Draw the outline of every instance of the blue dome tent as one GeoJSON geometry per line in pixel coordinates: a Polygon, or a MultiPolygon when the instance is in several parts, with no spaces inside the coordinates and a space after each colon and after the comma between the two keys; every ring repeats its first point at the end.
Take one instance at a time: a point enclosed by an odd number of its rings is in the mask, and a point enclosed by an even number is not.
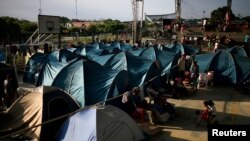
{"type": "Polygon", "coordinates": [[[109,92],[109,90],[112,84],[114,79],[119,72],[114,70],[110,70],[103,67],[97,63],[90,61],[79,60],[75,60],[62,69],[53,81],[52,86],[55,86],[60,88],[67,92],[77,101],[78,101],[81,106],[89,105],[94,104],[98,102],[105,101],[109,92]]]}

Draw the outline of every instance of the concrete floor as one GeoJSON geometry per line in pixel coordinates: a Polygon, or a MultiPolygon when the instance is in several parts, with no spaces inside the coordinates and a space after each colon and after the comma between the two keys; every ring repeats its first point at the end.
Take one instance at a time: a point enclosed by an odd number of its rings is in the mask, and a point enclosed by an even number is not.
{"type": "Polygon", "coordinates": [[[170,121],[164,125],[157,125],[157,133],[149,137],[149,141],[207,141],[207,132],[206,123],[202,123],[200,126],[196,126],[195,123],[197,118],[195,114],[195,111],[203,108],[203,100],[207,100],[209,99],[214,100],[217,112],[216,120],[221,124],[228,124],[232,125],[237,124],[250,124],[250,109],[249,111],[250,103],[250,95],[244,95],[239,93],[232,88],[219,88],[213,87],[215,88],[200,88],[197,94],[187,97],[181,100],[177,99],[173,99],[169,98],[168,101],[175,104],[178,115],[175,119],[170,121]]]}

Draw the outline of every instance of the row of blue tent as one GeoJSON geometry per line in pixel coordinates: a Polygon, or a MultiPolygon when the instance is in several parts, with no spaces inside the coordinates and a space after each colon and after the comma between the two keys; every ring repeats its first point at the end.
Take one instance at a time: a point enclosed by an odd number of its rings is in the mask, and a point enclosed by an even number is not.
{"type": "Polygon", "coordinates": [[[87,59],[83,59],[67,49],[53,52],[49,55],[45,55],[41,53],[33,55],[29,61],[23,78],[24,82],[35,82],[35,71],[39,72],[36,82],[36,86],[42,85],[59,87],[73,96],[82,106],[89,105],[105,100],[116,95],[113,91],[118,90],[117,94],[126,92],[134,87],[142,85],[153,77],[157,75],[168,73],[169,74],[171,69],[177,62],[178,57],[176,54],[164,51],[160,51],[153,48],[148,48],[127,52],[119,52],[121,53],[102,56],[97,55],[91,56],[91,60],[87,59]],[[150,52],[154,53],[149,57],[150,52]],[[133,53],[138,55],[133,55],[133,53]]]}
{"type": "MultiPolygon", "coordinates": [[[[124,52],[134,50],[134,48],[139,49],[129,44],[122,43],[116,42],[114,42],[110,44],[98,43],[94,43],[86,45],[86,51],[88,55],[88,56],[95,55],[97,54],[101,56],[110,54],[115,53],[124,52]]],[[[180,44],[181,43],[176,43],[178,44],[171,44],[161,45],[151,46],[157,48],[160,50],[164,50],[169,52],[176,53],[180,55],[183,54],[194,55],[198,53],[199,53],[200,50],[197,48],[192,46],[180,44]]],[[[139,51],[137,52],[139,53],[143,50],[139,51]]]]}
{"type": "MultiPolygon", "coordinates": [[[[105,44],[95,43],[89,44],[84,47],[80,46],[78,46],[74,48],[68,48],[55,52],[48,56],[48,59],[45,59],[47,55],[39,54],[35,54],[35,56],[31,57],[30,62],[28,63],[25,71],[24,82],[34,83],[34,75],[36,71],[41,69],[37,67],[42,65],[39,64],[43,64],[44,60],[51,61],[68,62],[73,59],[80,56],[82,57],[87,55],[87,59],[91,60],[97,56],[112,55],[112,54],[116,49],[117,51],[116,53],[122,52],[120,51],[126,52],[124,51],[129,52],[136,56],[141,56],[144,58],[155,60],[156,56],[155,52],[150,49],[145,51],[145,48],[139,48],[133,49],[132,45],[128,44],[120,44],[119,42],[115,42],[111,44],[105,44]]],[[[172,45],[171,43],[170,45],[166,45],[166,47],[162,48],[165,51],[176,53],[179,55],[182,54],[193,55],[198,53],[199,49],[193,47],[180,44],[172,45]]]]}
{"type": "MultiPolygon", "coordinates": [[[[105,100],[127,91],[134,87],[141,86],[157,76],[166,75],[170,76],[176,72],[176,68],[179,56],[185,52],[186,55],[192,55],[198,52],[197,49],[183,45],[178,44],[165,47],[161,50],[154,48],[140,48],[114,54],[109,54],[103,55],[98,53],[98,44],[93,44],[84,48],[80,47],[60,50],[47,55],[41,53],[33,55],[28,62],[23,78],[24,82],[31,82],[36,84],[36,86],[42,85],[59,87],[74,97],[74,99],[78,101],[81,106],[91,105],[105,100]],[[35,81],[35,74],[37,74],[36,82],[35,81]]],[[[236,47],[215,53],[201,54],[195,56],[195,59],[198,63],[200,67],[200,72],[215,71],[215,79],[226,79],[233,84],[237,84],[249,78],[248,70],[250,67],[244,67],[248,63],[242,60],[248,60],[248,58],[243,48],[239,47],[236,47]],[[231,65],[228,65],[224,62],[231,63],[231,65]],[[240,57],[246,59],[235,59],[240,57]]]]}

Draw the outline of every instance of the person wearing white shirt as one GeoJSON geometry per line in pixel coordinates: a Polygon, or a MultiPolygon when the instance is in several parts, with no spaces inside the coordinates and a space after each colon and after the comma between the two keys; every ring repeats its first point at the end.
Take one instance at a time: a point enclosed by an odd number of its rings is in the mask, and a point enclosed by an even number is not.
{"type": "Polygon", "coordinates": [[[216,52],[217,51],[219,47],[219,43],[217,41],[214,46],[214,48],[213,52],[216,52]]]}
{"type": "Polygon", "coordinates": [[[207,18],[206,20],[206,17],[203,21],[203,29],[205,33],[206,30],[207,18]]]}

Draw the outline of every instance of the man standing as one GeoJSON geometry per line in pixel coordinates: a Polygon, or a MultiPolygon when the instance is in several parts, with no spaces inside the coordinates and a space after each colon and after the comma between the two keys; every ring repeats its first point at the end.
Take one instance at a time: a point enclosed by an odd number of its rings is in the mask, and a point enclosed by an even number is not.
{"type": "Polygon", "coordinates": [[[44,46],[44,54],[49,54],[49,47],[48,43],[45,43],[44,46]]]}
{"type": "Polygon", "coordinates": [[[10,52],[11,64],[10,62],[11,65],[10,66],[15,70],[15,74],[17,77],[17,72],[16,59],[18,52],[17,46],[15,45],[10,45],[10,52]]]}
{"type": "Polygon", "coordinates": [[[203,31],[206,32],[207,19],[205,18],[204,17],[203,24],[203,31]]]}
{"type": "Polygon", "coordinates": [[[181,83],[183,81],[185,77],[186,63],[186,58],[185,54],[182,54],[181,58],[179,58],[178,63],[178,67],[181,79],[181,83]]]}
{"type": "Polygon", "coordinates": [[[197,87],[198,83],[197,85],[197,80],[199,76],[199,67],[196,61],[193,61],[193,62],[190,69],[192,82],[193,82],[193,90],[196,91],[197,91],[197,87]]]}

